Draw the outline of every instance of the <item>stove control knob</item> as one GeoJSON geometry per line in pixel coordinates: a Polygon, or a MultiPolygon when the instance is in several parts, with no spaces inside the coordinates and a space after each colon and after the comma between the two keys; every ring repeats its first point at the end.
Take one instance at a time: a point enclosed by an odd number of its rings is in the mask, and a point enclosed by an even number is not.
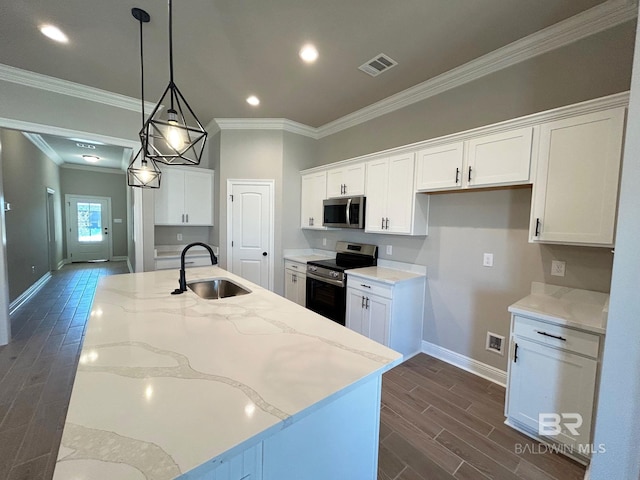
{"type": "Polygon", "coordinates": [[[309,271],[315,272],[316,270],[317,272],[317,267],[313,266],[310,266],[308,267],[309,271]]]}
{"type": "Polygon", "coordinates": [[[339,276],[338,272],[333,271],[330,273],[333,278],[337,278],[339,276]]]}

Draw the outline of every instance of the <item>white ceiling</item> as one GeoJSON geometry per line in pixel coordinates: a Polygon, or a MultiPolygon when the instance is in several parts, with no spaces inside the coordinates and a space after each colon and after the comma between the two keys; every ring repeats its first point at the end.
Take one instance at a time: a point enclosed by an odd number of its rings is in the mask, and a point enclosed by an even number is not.
{"type": "MultiPolygon", "coordinates": [[[[318,127],[440,74],[601,3],[602,0],[336,0],[174,0],[175,81],[205,126],[214,118],[285,118],[314,127],[318,127]],[[381,52],[399,62],[397,66],[374,78],[358,70],[358,66],[381,52]],[[317,45],[321,57],[312,65],[303,64],[296,54],[302,44],[310,41],[317,45]],[[250,107],[244,100],[250,93],[259,96],[262,104],[257,108],[250,107]]],[[[160,0],[64,0],[3,0],[0,4],[0,63],[134,97],[139,98],[139,60],[138,23],[130,14],[131,7],[136,6],[150,12],[151,22],[145,25],[146,95],[149,101],[157,101],[168,81],[167,40],[167,2],[160,0]],[[37,25],[49,22],[60,26],[71,39],[68,45],[54,44],[39,33],[37,25]]]]}

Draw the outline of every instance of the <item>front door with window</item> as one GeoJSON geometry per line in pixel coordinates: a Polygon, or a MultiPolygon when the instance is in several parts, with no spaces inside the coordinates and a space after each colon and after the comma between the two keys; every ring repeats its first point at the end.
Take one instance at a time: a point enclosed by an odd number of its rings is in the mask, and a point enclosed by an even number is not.
{"type": "Polygon", "coordinates": [[[66,195],[67,242],[68,258],[73,262],[104,260],[110,260],[110,226],[111,222],[110,203],[110,197],[99,197],[66,195]]]}

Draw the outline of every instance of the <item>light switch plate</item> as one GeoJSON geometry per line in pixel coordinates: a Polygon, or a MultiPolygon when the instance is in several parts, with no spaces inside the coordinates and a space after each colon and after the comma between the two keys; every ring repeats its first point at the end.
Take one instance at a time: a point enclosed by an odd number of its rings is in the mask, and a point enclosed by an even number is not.
{"type": "Polygon", "coordinates": [[[327,245],[327,240],[328,239],[324,238],[322,240],[322,245],[325,246],[327,245]]]}
{"type": "Polygon", "coordinates": [[[386,248],[386,254],[388,255],[392,255],[392,245],[387,245],[386,248]]]}
{"type": "Polygon", "coordinates": [[[483,256],[483,266],[488,267],[492,267],[493,265],[493,254],[491,253],[484,253],[483,256]]]}
{"type": "Polygon", "coordinates": [[[180,233],[177,234],[177,239],[178,241],[182,241],[183,237],[184,236],[180,233]]]}
{"type": "Polygon", "coordinates": [[[552,260],[551,269],[551,275],[554,276],[558,276],[565,277],[566,262],[557,260],[552,260]]]}

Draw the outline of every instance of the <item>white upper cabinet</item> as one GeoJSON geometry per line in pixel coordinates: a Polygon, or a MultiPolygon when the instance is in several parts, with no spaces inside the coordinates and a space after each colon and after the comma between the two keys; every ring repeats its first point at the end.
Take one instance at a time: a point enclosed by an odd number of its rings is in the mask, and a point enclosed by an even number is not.
{"type": "Polygon", "coordinates": [[[327,171],[327,198],[350,196],[364,195],[365,187],[365,163],[357,163],[343,166],[338,168],[334,168],[327,171]]]}
{"type": "Polygon", "coordinates": [[[546,123],[541,126],[538,163],[533,193],[530,233],[530,241],[568,244],[602,246],[612,246],[614,242],[614,233],[624,122],[625,108],[615,108],[546,123]]]}
{"type": "Polygon", "coordinates": [[[456,142],[418,150],[416,170],[416,190],[424,192],[444,190],[514,185],[530,183],[530,173],[533,127],[527,127],[456,142]]]}
{"type": "Polygon", "coordinates": [[[323,200],[326,199],[327,177],[327,171],[306,174],[301,176],[301,228],[310,229],[327,229],[322,226],[323,216],[323,200]]]}
{"type": "Polygon", "coordinates": [[[461,141],[450,144],[437,146],[419,150],[417,154],[416,175],[416,190],[421,191],[431,191],[457,189],[462,187],[464,142],[461,141]]]}
{"type": "Polygon", "coordinates": [[[529,183],[530,179],[530,173],[533,127],[527,127],[468,140],[467,159],[464,180],[468,188],[483,186],[496,186],[529,183]]]}
{"type": "Polygon", "coordinates": [[[164,225],[213,226],[214,198],[213,194],[214,174],[213,170],[189,167],[185,168],[170,166],[162,171],[161,186],[155,193],[155,225],[164,225]]]}
{"type": "Polygon", "coordinates": [[[366,163],[366,209],[365,232],[413,235],[427,235],[428,196],[422,195],[416,195],[414,188],[414,172],[415,154],[411,152],[387,157],[382,157],[366,163]]]}

